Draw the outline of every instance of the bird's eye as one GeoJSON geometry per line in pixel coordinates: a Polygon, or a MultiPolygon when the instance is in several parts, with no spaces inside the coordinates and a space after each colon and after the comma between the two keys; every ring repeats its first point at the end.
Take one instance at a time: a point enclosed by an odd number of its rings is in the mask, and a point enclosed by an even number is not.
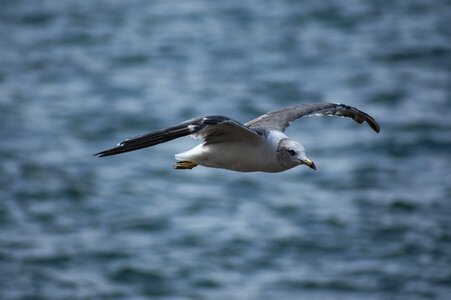
{"type": "Polygon", "coordinates": [[[292,156],[293,156],[297,153],[292,149],[288,149],[287,152],[292,156]]]}

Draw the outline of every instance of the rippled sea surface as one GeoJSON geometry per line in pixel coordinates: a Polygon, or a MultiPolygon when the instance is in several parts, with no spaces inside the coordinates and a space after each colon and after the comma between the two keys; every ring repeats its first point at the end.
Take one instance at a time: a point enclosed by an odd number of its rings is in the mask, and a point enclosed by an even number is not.
{"type": "Polygon", "coordinates": [[[238,1],[143,1],[95,0],[91,1],[27,0],[3,0],[0,5],[0,299],[451,299],[451,51],[450,2],[436,0],[394,1],[238,1]],[[172,170],[173,154],[189,149],[197,143],[187,137],[144,150],[108,158],[95,158],[91,154],[115,145],[124,138],[207,114],[223,114],[244,122],[274,108],[324,100],[354,105],[374,116],[382,126],[380,135],[347,119],[310,117],[292,124],[286,134],[302,142],[319,169],[315,172],[302,166],[280,174],[242,173],[198,167],[190,171],[172,170]]]}

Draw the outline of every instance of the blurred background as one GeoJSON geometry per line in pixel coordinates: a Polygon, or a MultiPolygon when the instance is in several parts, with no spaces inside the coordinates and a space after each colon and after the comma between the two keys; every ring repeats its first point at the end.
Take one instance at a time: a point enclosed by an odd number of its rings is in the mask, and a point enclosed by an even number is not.
{"type": "Polygon", "coordinates": [[[289,1],[219,1],[185,0],[181,1],[107,0],[75,1],[43,0],[1,0],[0,9],[0,299],[449,299],[451,288],[451,134],[451,2],[446,0],[384,1],[289,1]],[[206,114],[222,114],[244,122],[275,108],[323,100],[339,102],[358,107],[372,115],[381,125],[380,135],[347,119],[313,117],[300,120],[288,129],[287,135],[302,142],[318,168],[316,172],[302,166],[280,174],[240,173],[199,167],[189,171],[172,170],[173,154],[189,149],[198,142],[187,138],[128,154],[101,159],[91,156],[131,136],[174,124],[185,119],[206,114]]]}

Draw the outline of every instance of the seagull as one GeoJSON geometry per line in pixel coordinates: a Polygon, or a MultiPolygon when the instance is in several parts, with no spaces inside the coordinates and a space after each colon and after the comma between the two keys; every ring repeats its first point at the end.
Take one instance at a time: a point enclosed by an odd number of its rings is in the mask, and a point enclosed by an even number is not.
{"type": "Polygon", "coordinates": [[[113,148],[99,152],[93,155],[100,157],[110,156],[152,146],[185,136],[190,136],[202,139],[202,143],[189,150],[175,155],[176,162],[174,166],[175,169],[191,169],[199,165],[208,167],[225,169],[242,172],[268,172],[272,173],[284,171],[300,165],[305,165],[316,171],[315,163],[306,156],[304,146],[298,142],[287,137],[284,133],[285,129],[296,119],[307,116],[338,116],[350,118],[359,124],[366,122],[375,132],[379,133],[380,127],[376,121],[369,115],[354,107],[338,103],[321,102],[309,104],[301,104],[269,112],[244,124],[222,115],[211,115],[190,119],[173,126],[130,138],[123,141],[113,148]]]}

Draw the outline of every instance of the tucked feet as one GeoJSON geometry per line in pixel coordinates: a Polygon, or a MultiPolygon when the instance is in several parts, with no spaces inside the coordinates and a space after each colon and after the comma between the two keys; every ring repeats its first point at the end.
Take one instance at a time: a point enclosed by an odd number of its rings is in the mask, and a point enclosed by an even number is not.
{"type": "Polygon", "coordinates": [[[198,165],[190,161],[178,161],[173,165],[174,169],[191,169],[197,166],[198,165]]]}

